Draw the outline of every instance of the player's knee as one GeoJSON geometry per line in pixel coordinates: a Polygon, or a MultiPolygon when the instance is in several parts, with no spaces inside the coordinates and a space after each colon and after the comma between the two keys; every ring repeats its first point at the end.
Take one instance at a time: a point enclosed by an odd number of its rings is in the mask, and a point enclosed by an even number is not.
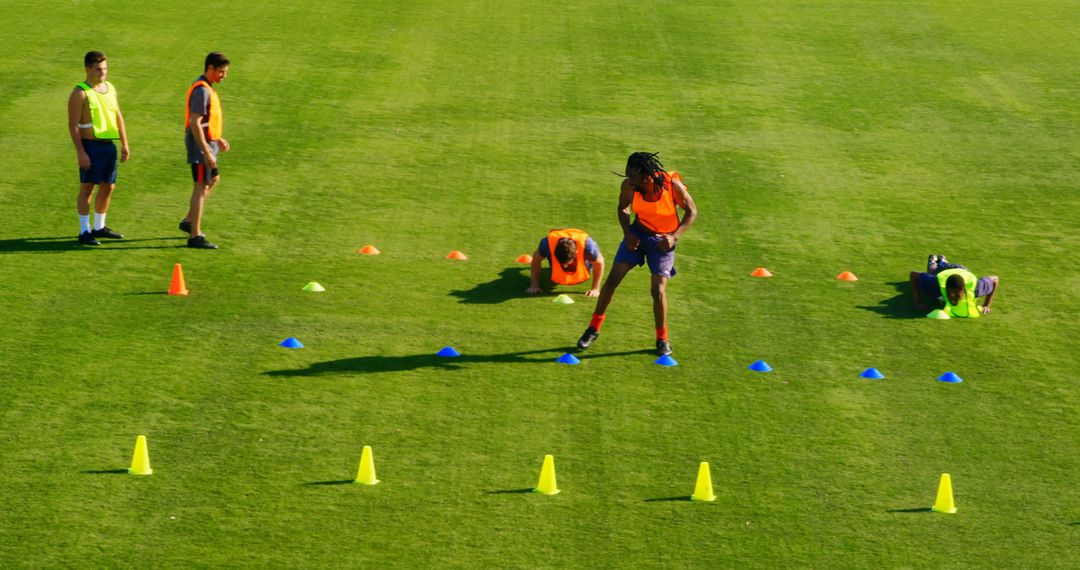
{"type": "Polygon", "coordinates": [[[663,299],[666,294],[666,288],[664,283],[653,283],[651,288],[651,292],[653,299],[658,301],[663,299]]]}

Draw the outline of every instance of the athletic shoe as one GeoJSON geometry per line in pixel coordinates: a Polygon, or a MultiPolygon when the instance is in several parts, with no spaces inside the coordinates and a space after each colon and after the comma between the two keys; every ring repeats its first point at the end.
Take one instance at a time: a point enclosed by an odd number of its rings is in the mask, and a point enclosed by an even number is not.
{"type": "Polygon", "coordinates": [[[661,339],[656,341],[656,351],[658,356],[666,356],[672,354],[671,346],[669,341],[665,339],[661,339]]]}
{"type": "Polygon", "coordinates": [[[949,263],[945,256],[943,255],[939,255],[938,257],[938,261],[939,265],[942,264],[947,264],[949,263]]]}
{"type": "Polygon", "coordinates": [[[208,241],[205,236],[200,235],[188,239],[187,247],[191,248],[206,249],[217,249],[218,246],[208,241]]]}
{"type": "Polygon", "coordinates": [[[937,268],[938,262],[940,256],[936,254],[932,254],[928,257],[927,264],[927,272],[933,272],[937,268]]]}
{"type": "Polygon", "coordinates": [[[121,239],[125,236],[105,226],[98,230],[92,230],[92,236],[96,238],[121,239]]]}
{"type": "Polygon", "coordinates": [[[82,232],[78,237],[78,242],[83,245],[94,246],[99,246],[100,242],[94,238],[91,232],[82,232]]]}
{"type": "Polygon", "coordinates": [[[180,231],[190,234],[191,232],[191,226],[190,222],[186,219],[185,219],[180,222],[178,227],[180,231]]]}
{"type": "Polygon", "coordinates": [[[585,331],[577,342],[577,347],[583,350],[588,348],[593,342],[597,340],[599,333],[598,331],[590,326],[585,331]]]}

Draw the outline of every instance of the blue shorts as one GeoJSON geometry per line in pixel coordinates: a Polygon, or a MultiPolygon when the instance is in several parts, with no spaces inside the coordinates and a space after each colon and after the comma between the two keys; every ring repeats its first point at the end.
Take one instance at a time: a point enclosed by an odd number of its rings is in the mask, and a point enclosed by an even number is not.
{"type": "Polygon", "coordinates": [[[118,170],[118,156],[116,146],[111,140],[83,139],[82,144],[84,150],[90,158],[90,169],[79,169],[80,182],[84,184],[115,184],[118,170]]]}
{"type": "Polygon", "coordinates": [[[674,247],[669,251],[660,251],[659,246],[661,241],[660,237],[635,225],[631,225],[631,231],[640,241],[637,249],[633,251],[628,249],[625,238],[620,244],[614,260],[615,263],[627,263],[633,265],[640,266],[647,263],[652,274],[668,278],[672,277],[677,273],[674,264],[674,247]]]}

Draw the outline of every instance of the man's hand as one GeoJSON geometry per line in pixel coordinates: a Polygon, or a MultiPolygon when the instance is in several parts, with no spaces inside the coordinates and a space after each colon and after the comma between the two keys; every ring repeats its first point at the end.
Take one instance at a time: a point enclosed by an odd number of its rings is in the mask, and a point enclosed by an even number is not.
{"type": "Polygon", "coordinates": [[[635,251],[639,248],[640,240],[636,235],[632,233],[626,233],[624,239],[625,239],[628,250],[635,251]]]}
{"type": "MultiPolygon", "coordinates": [[[[210,171],[217,168],[217,164],[216,157],[213,153],[209,152],[204,152],[203,154],[206,168],[210,171]]],[[[207,174],[207,178],[209,178],[209,172],[207,174]]]]}
{"type": "Polygon", "coordinates": [[[981,312],[983,315],[987,315],[991,313],[991,308],[988,306],[985,306],[985,305],[981,307],[981,312]]]}
{"type": "Polygon", "coordinates": [[[659,249],[662,251],[671,251],[675,246],[677,240],[673,234],[661,234],[661,240],[658,245],[659,249]]]}
{"type": "Polygon", "coordinates": [[[586,290],[583,294],[587,297],[597,297],[599,294],[599,288],[594,288],[592,289],[586,290]]]}
{"type": "Polygon", "coordinates": [[[542,292],[541,288],[537,286],[530,286],[530,287],[526,289],[526,292],[530,294],[537,294],[542,292]]]}
{"type": "Polygon", "coordinates": [[[121,148],[121,162],[126,162],[130,156],[130,151],[128,145],[124,144],[121,148]]]}
{"type": "Polygon", "coordinates": [[[221,147],[223,153],[224,152],[229,152],[231,148],[227,140],[222,138],[223,139],[218,139],[218,141],[221,147]]]}
{"type": "Polygon", "coordinates": [[[78,160],[79,168],[83,170],[88,170],[91,166],[91,161],[89,155],[84,151],[78,151],[78,160]]]}

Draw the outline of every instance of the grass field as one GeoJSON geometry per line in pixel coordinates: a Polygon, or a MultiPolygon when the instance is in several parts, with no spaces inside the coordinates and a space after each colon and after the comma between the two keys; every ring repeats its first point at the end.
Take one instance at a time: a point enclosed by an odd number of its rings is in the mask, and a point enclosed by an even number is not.
{"type": "Polygon", "coordinates": [[[0,140],[7,149],[0,189],[0,502],[0,567],[231,566],[328,567],[1076,567],[1080,564],[1079,325],[1072,306],[1080,291],[1080,15],[1075,2],[588,2],[243,2],[158,5],[126,1],[6,4],[0,59],[0,140]],[[701,214],[678,248],[679,275],[669,284],[671,335],[679,367],[655,366],[647,272],[635,270],[619,289],[601,336],[578,367],[555,364],[588,323],[590,299],[566,307],[526,294],[527,269],[512,262],[555,226],[589,230],[610,260],[622,236],[615,216],[619,169],[635,150],[660,151],[667,167],[683,173],[701,214]],[[106,51],[130,134],[133,156],[122,168],[108,223],[128,237],[92,250],[75,245],[75,157],[65,131],[64,103],[89,49],[106,51]],[[220,251],[189,251],[176,227],[191,191],[181,138],[183,94],[210,50],[226,51],[233,63],[221,90],[232,151],[221,160],[222,182],[208,203],[204,227],[220,251]],[[935,251],[1003,282],[990,317],[966,322],[925,320],[911,308],[905,278],[935,251]],[[517,493],[535,485],[544,454],[555,455],[561,495],[517,493]],[[941,472],[951,473],[959,513],[927,512],[941,472]],[[137,434],[147,434],[154,476],[124,475],[137,434]],[[373,446],[380,486],[350,486],[363,445],[373,446]],[[687,502],[700,461],[710,461],[716,502],[687,502]],[[190,297],[164,296],[174,263],[183,263],[190,297]],[[464,353],[452,362],[432,355],[447,344],[464,353]],[[759,358],[776,368],[767,375],[745,370],[759,358]],[[871,365],[887,376],[877,383],[857,376],[871,365]],[[961,375],[962,385],[935,382],[945,370],[961,375]],[[300,351],[276,346],[289,335],[307,345],[300,351]],[[384,252],[376,258],[355,254],[369,242],[384,252]],[[757,265],[774,271],[771,280],[748,277],[757,265]],[[465,263],[443,259],[452,248],[471,256],[465,263]],[[843,269],[859,275],[857,284],[834,280],[843,269]],[[324,294],[300,291],[309,280],[325,285],[324,294]]]}

